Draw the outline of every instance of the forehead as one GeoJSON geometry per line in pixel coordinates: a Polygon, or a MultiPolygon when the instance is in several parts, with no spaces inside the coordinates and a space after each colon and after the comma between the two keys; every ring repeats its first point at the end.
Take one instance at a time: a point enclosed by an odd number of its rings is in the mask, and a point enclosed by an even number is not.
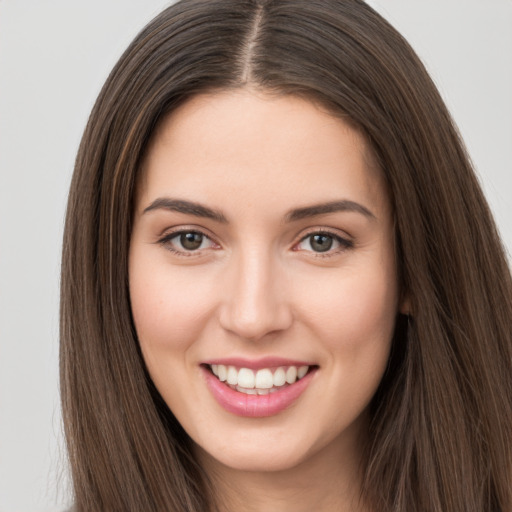
{"type": "Polygon", "coordinates": [[[243,195],[248,201],[258,200],[258,196],[271,193],[277,200],[314,201],[336,200],[346,192],[382,207],[388,202],[384,178],[364,137],[350,124],[328,112],[316,103],[294,96],[277,96],[243,89],[195,96],[182,105],[161,122],[149,146],[142,171],[139,194],[153,196],[165,193],[170,195],[195,193],[200,195],[202,200],[218,199],[218,193],[243,195]]]}

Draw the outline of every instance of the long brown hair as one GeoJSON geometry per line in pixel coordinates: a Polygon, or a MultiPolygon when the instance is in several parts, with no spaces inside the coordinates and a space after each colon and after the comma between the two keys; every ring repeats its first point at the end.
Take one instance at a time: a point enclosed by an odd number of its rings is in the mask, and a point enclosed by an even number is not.
{"type": "Polygon", "coordinates": [[[412,317],[398,321],[388,369],[372,403],[372,420],[366,456],[363,495],[378,511],[411,512],[511,512],[512,506],[512,285],[506,257],[487,205],[454,125],[425,69],[404,39],[362,0],[183,0],[163,11],[133,41],[111,73],[93,109],[80,146],[69,197],[63,249],[61,301],[61,383],[63,415],[77,511],[205,511],[213,506],[208,482],[194,458],[189,439],[155,389],[144,367],[130,311],[127,264],[135,185],[144,152],[158,122],[190,97],[201,92],[250,86],[279,94],[299,95],[322,103],[334,114],[352,121],[363,132],[386,177],[394,209],[401,286],[411,302],[412,317]]]}

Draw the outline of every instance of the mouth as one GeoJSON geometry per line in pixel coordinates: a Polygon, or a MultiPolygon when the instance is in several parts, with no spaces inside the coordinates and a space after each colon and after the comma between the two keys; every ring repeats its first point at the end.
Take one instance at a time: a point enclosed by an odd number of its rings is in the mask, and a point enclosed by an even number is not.
{"type": "Polygon", "coordinates": [[[233,390],[250,395],[265,395],[279,391],[293,384],[307,375],[314,366],[306,365],[302,365],[298,366],[294,365],[254,369],[221,364],[205,365],[216,378],[221,382],[223,382],[233,390]]]}
{"type": "Polygon", "coordinates": [[[207,386],[215,399],[226,411],[238,416],[253,417],[266,417],[278,414],[293,405],[307,389],[318,369],[318,365],[300,363],[295,365],[291,363],[278,365],[270,361],[265,364],[259,364],[233,360],[222,362],[218,361],[200,364],[207,386]]]}

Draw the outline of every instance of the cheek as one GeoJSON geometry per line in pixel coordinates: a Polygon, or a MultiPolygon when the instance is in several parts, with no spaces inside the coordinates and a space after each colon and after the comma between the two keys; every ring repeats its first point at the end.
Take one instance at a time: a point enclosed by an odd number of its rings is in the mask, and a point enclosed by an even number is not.
{"type": "Polygon", "coordinates": [[[190,281],[189,269],[182,269],[172,268],[168,265],[145,265],[134,257],[130,263],[130,295],[132,311],[136,329],[141,347],[145,355],[150,351],[182,351],[188,348],[197,338],[198,334],[211,310],[212,296],[204,282],[199,277],[190,281]]]}
{"type": "Polygon", "coordinates": [[[309,293],[303,297],[307,308],[310,326],[320,337],[331,353],[343,351],[345,357],[358,357],[367,350],[387,353],[394,328],[397,311],[398,294],[395,274],[391,267],[387,266],[372,271],[370,267],[363,269],[355,269],[351,272],[346,272],[338,279],[326,279],[324,283],[316,281],[315,286],[308,286],[309,293]]]}
{"type": "Polygon", "coordinates": [[[310,293],[310,302],[309,329],[329,355],[323,360],[329,385],[325,387],[332,390],[332,409],[345,412],[330,419],[334,431],[342,425],[361,415],[372,399],[385,371],[388,361],[397,313],[397,289],[393,273],[382,272],[357,272],[339,279],[335,285],[331,284],[325,286],[323,292],[310,293]]]}

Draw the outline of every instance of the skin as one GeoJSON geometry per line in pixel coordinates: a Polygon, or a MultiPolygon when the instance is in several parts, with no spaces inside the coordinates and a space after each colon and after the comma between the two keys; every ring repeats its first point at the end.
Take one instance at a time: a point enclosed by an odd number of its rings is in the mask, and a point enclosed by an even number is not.
{"type": "Polygon", "coordinates": [[[347,124],[304,99],[243,89],[198,96],[184,104],[161,124],[149,148],[138,188],[129,262],[131,305],[144,360],[157,389],[196,445],[197,456],[216,485],[221,509],[262,511],[367,510],[356,498],[359,492],[361,452],[368,420],[367,409],[386,367],[396,316],[404,307],[399,301],[391,208],[382,175],[375,165],[363,137],[347,124]],[[290,408],[267,418],[246,418],[229,413],[218,404],[207,387],[199,364],[207,360],[224,357],[258,358],[274,356],[313,362],[319,368],[307,389],[290,408]],[[224,221],[156,207],[146,210],[155,200],[166,197],[198,203],[221,213],[224,221]],[[370,214],[355,210],[326,213],[291,220],[286,216],[291,210],[339,200],[351,201],[367,209],[370,214]],[[204,233],[200,250],[187,250],[180,243],[180,230],[204,233]],[[331,250],[319,253],[310,236],[320,231],[334,237],[331,250]]]}

